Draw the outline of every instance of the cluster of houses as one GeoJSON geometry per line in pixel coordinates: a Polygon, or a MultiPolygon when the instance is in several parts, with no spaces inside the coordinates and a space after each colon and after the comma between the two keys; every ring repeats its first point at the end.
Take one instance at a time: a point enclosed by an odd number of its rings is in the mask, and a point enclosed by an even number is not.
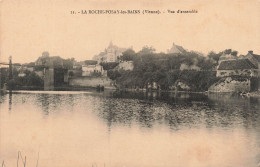
{"type": "Polygon", "coordinates": [[[122,55],[124,51],[125,51],[130,48],[119,48],[118,46],[114,45],[110,42],[109,46],[102,52],[100,54],[93,57],[93,60],[89,60],[78,62],[74,61],[72,67],[70,68],[65,67],[63,59],[57,56],[49,56],[49,52],[43,52],[42,56],[37,59],[33,65],[28,65],[20,66],[16,69],[19,71],[19,76],[22,77],[26,75],[25,72],[27,70],[33,72],[35,72],[39,77],[43,78],[44,74],[44,70],[41,68],[34,68],[37,67],[48,67],[63,68],[68,69],[66,78],[71,77],[80,77],[101,76],[107,76],[107,71],[103,69],[103,67],[99,64],[102,63],[114,63],[114,62],[118,63],[117,69],[129,70],[133,70],[133,62],[131,61],[120,61],[120,59],[119,59],[122,55]]]}
{"type": "Polygon", "coordinates": [[[102,52],[99,54],[94,56],[93,59],[94,60],[88,60],[83,63],[78,69],[81,67],[82,72],[82,76],[107,76],[107,71],[102,68],[104,67],[99,64],[104,63],[118,63],[118,66],[114,68],[116,69],[131,70],[133,70],[134,66],[133,65],[133,61],[121,61],[120,58],[125,50],[129,49],[133,47],[127,48],[121,48],[115,45],[114,46],[112,42],[110,42],[109,46],[102,52]]]}
{"type": "Polygon", "coordinates": [[[260,55],[254,54],[253,51],[248,51],[248,54],[244,56],[239,56],[233,55],[230,53],[224,53],[220,58],[218,63],[217,72],[217,77],[237,76],[246,77],[260,77],[260,55]]]}
{"type": "Polygon", "coordinates": [[[225,53],[220,57],[216,75],[217,77],[221,77],[222,79],[212,85],[211,86],[208,90],[210,92],[240,92],[242,96],[246,92],[254,91],[259,90],[260,86],[260,55],[254,54],[253,51],[248,51],[248,55],[242,56],[237,57],[236,54],[229,53],[225,53]]]}
{"type": "Polygon", "coordinates": [[[118,65],[114,68],[118,70],[120,69],[127,70],[133,70],[134,66],[133,65],[133,61],[121,61],[120,58],[125,50],[128,49],[118,47],[111,42],[104,52],[102,52],[98,55],[94,56],[94,60],[89,60],[78,62],[73,59],[63,59],[58,56],[49,56],[49,52],[43,52],[41,57],[40,57],[33,63],[27,64],[17,67],[18,75],[20,77],[26,76],[26,71],[36,72],[34,73],[43,79],[45,84],[46,82],[46,87],[52,89],[55,87],[68,85],[73,86],[93,86],[93,84],[98,84],[100,81],[100,85],[104,84],[109,85],[110,80],[107,76],[107,69],[106,71],[100,63],[114,63],[118,65]]]}
{"type": "MultiPolygon", "coordinates": [[[[64,81],[61,81],[69,84],[70,79],[78,80],[83,81],[93,80],[93,78],[107,78],[107,71],[103,69],[102,63],[115,63],[119,64],[113,69],[118,70],[133,70],[134,66],[132,61],[121,61],[120,58],[124,52],[128,49],[132,49],[132,47],[126,48],[121,48],[117,46],[111,42],[108,46],[104,51],[99,54],[94,56],[92,60],[88,60],[80,62],[73,60],[68,63],[68,60],[65,60],[57,56],[49,56],[49,52],[43,52],[42,56],[37,59],[33,65],[19,66],[17,69],[19,73],[18,76],[23,77],[26,75],[25,72],[28,71],[34,72],[40,77],[44,79],[46,74],[45,67],[51,68],[55,68],[53,74],[54,78],[60,78],[64,81]],[[54,77],[59,75],[64,77],[54,77]],[[56,70],[58,68],[63,70],[56,70]]],[[[220,57],[218,61],[218,65],[216,71],[216,77],[224,77],[235,76],[251,78],[253,77],[260,78],[260,55],[256,54],[252,51],[248,51],[247,55],[241,56],[237,56],[237,52],[234,52],[230,49],[223,53],[220,57]]],[[[180,46],[176,45],[173,42],[172,48],[167,51],[169,53],[184,53],[187,51],[180,46]]],[[[148,85],[153,88],[159,86],[155,83],[148,85]]],[[[180,69],[188,69],[183,64],[180,69]]],[[[194,70],[200,70],[195,67],[195,68],[188,67],[194,70]]]]}

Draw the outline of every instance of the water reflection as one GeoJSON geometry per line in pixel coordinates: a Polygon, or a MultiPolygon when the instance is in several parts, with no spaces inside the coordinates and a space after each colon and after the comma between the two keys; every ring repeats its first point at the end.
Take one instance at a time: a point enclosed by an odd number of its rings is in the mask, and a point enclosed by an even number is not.
{"type": "Polygon", "coordinates": [[[43,166],[92,166],[96,164],[102,166],[148,166],[241,166],[257,166],[260,160],[260,121],[259,117],[260,103],[259,99],[253,98],[245,98],[228,94],[223,95],[211,94],[168,93],[162,92],[77,92],[15,92],[1,95],[0,102],[0,130],[1,135],[0,150],[0,159],[15,165],[15,155],[18,150],[24,152],[31,158],[32,164],[36,161],[37,152],[40,151],[41,157],[39,164],[43,166]]]}
{"type": "Polygon", "coordinates": [[[102,106],[93,112],[98,112],[98,115],[106,121],[108,121],[108,125],[110,126],[114,123],[118,123],[131,125],[132,122],[137,123],[147,128],[151,128],[155,122],[160,124],[163,123],[173,129],[178,129],[184,126],[187,127],[194,127],[199,126],[202,124],[209,128],[214,126],[219,127],[226,127],[224,128],[240,125],[247,127],[249,126],[247,125],[256,126],[259,112],[259,101],[253,98],[244,99],[240,97],[227,98],[224,96],[219,97],[215,95],[189,94],[171,96],[171,94],[163,94],[155,99],[153,95],[149,93],[144,93],[140,94],[134,93],[124,93],[120,92],[114,94],[109,98],[102,99],[102,106]]]}
{"type": "Polygon", "coordinates": [[[12,91],[10,91],[9,94],[9,108],[8,108],[10,112],[12,108],[12,91]]]}

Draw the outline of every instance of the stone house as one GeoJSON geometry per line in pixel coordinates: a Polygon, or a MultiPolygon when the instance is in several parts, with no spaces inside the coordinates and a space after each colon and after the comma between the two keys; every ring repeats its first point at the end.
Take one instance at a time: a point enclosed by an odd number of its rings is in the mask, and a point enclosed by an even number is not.
{"type": "Polygon", "coordinates": [[[115,45],[111,42],[110,42],[109,46],[103,51],[105,52],[102,52],[98,55],[94,56],[93,59],[94,60],[98,61],[98,63],[103,62],[118,62],[120,56],[122,56],[122,53],[128,49],[129,48],[121,48],[115,45]]]}
{"type": "Polygon", "coordinates": [[[257,67],[258,67],[259,70],[260,68],[260,55],[254,54],[253,51],[248,51],[248,54],[244,57],[246,58],[257,67]]]}
{"type": "Polygon", "coordinates": [[[104,71],[102,66],[98,64],[94,65],[83,65],[82,68],[82,76],[90,76],[94,73],[100,73],[102,75],[104,71]]]}
{"type": "Polygon", "coordinates": [[[216,76],[219,77],[236,76],[253,77],[258,77],[259,75],[258,67],[254,64],[248,59],[236,59],[238,60],[233,59],[231,60],[221,61],[218,67],[216,76]]]}
{"type": "Polygon", "coordinates": [[[132,71],[134,68],[134,66],[133,61],[123,61],[119,62],[119,63],[117,67],[116,66],[117,69],[128,70],[132,71]]]}

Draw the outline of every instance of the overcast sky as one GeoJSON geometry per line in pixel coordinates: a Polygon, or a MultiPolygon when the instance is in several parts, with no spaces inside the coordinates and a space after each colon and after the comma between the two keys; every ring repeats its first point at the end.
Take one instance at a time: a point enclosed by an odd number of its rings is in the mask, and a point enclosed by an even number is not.
{"type": "Polygon", "coordinates": [[[229,48],[238,50],[240,54],[246,54],[248,50],[253,50],[260,55],[260,0],[185,0],[177,1],[173,0],[169,1],[165,0],[102,0],[35,0],[2,0],[0,3],[0,61],[7,62],[10,55],[13,57],[13,62],[22,63],[35,61],[40,56],[43,51],[48,51],[51,56],[60,56],[64,58],[69,58],[73,57],[79,61],[89,59],[105,49],[111,40],[116,45],[120,47],[128,47],[133,46],[134,51],[139,51],[144,45],[153,46],[159,52],[164,52],[171,47],[172,43],[182,46],[187,49],[207,53],[212,50],[217,52],[229,48]],[[91,9],[140,10],[146,9],[149,10],[158,10],[165,11],[165,14],[137,15],[71,15],[69,11],[73,10],[78,11],[91,9]],[[167,9],[174,10],[197,10],[198,14],[167,14],[167,9]]]}

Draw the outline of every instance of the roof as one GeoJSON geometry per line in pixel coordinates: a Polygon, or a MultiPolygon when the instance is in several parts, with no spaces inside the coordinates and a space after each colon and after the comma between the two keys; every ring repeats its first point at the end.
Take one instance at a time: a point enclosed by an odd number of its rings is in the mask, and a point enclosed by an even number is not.
{"type": "Polygon", "coordinates": [[[167,52],[170,53],[182,53],[186,51],[182,46],[176,45],[174,42],[172,46],[170,49],[169,48],[167,52]]]}
{"type": "Polygon", "coordinates": [[[91,68],[98,66],[96,65],[82,65],[82,67],[91,68]]]}
{"type": "Polygon", "coordinates": [[[236,70],[240,69],[238,70],[245,69],[256,69],[258,68],[247,59],[238,59],[236,60],[232,60],[222,61],[219,66],[218,69],[219,70],[236,70]]]}
{"type": "Polygon", "coordinates": [[[233,56],[235,55],[223,53],[220,57],[219,60],[231,60],[232,59],[233,60],[237,58],[237,56],[233,56]]]}
{"type": "Polygon", "coordinates": [[[254,54],[251,55],[256,59],[257,59],[258,62],[260,62],[260,55],[254,54]]]}
{"type": "Polygon", "coordinates": [[[96,65],[97,63],[97,61],[95,60],[86,60],[85,63],[85,65],[96,65]]]}
{"type": "Polygon", "coordinates": [[[251,56],[257,60],[259,63],[260,61],[260,55],[254,54],[253,52],[249,52],[246,56],[246,57],[251,55],[251,56]]]}

